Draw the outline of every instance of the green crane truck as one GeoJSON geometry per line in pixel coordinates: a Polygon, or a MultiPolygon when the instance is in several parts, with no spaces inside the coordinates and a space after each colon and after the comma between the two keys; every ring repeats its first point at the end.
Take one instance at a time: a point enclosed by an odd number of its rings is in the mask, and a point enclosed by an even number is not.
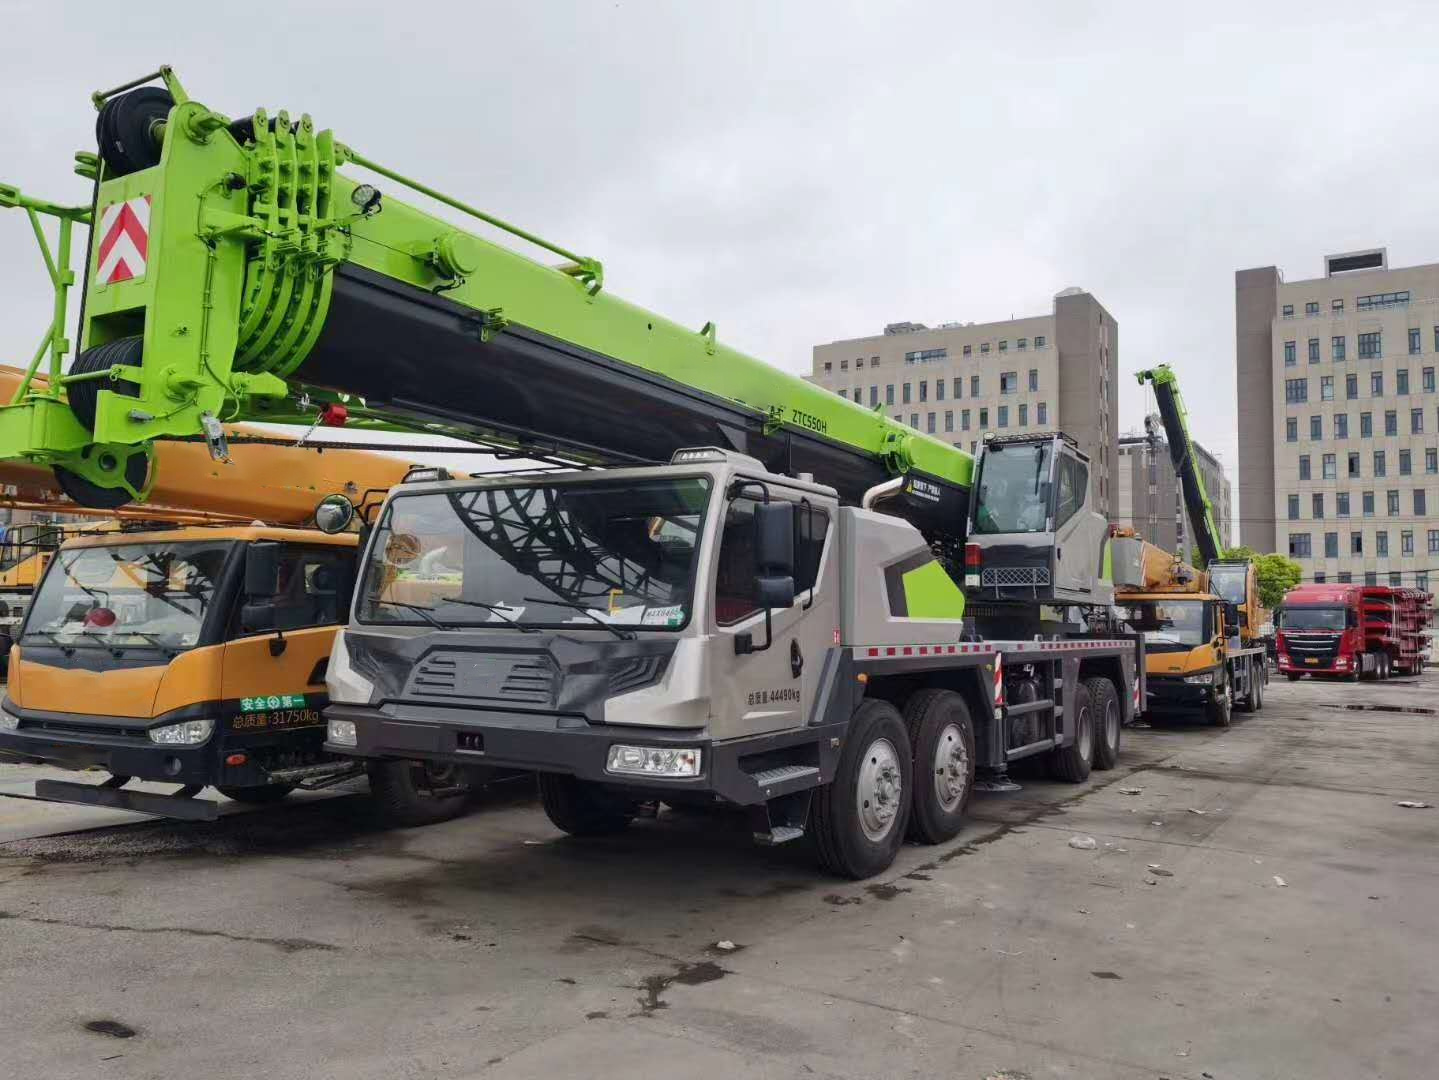
{"type": "MultiPolygon", "coordinates": [[[[366,544],[354,606],[328,665],[328,749],[357,756],[536,770],[546,811],[562,830],[585,836],[625,827],[645,802],[721,801],[748,809],[756,838],[773,844],[812,834],[822,862],[837,873],[863,878],[888,866],[906,834],[933,844],[954,836],[975,787],[1010,788],[1008,762],[1040,756],[1066,781],[1112,765],[1144,688],[1138,640],[1091,630],[1089,616],[1112,603],[1105,521],[1091,506],[1088,459],[1057,432],[987,439],[979,459],[724,346],[711,323],[689,330],[611,295],[600,264],[404,177],[285,112],[230,118],[189,99],[169,68],[97,96],[99,152],[79,159],[94,184],[91,237],[77,360],[63,375],[52,332],[50,378],[0,409],[0,454],[53,465],[78,499],[113,504],[144,496],[154,439],[203,436],[225,457],[217,419],[350,421],[461,436],[498,451],[568,465],[560,470],[461,480],[416,472],[385,501],[366,544]],[[392,190],[405,187],[565,260],[547,266],[401,201],[392,190]],[[340,171],[348,165],[384,179],[386,190],[340,171]]],[[[336,505],[317,518],[341,528],[349,513],[336,505]]]]}

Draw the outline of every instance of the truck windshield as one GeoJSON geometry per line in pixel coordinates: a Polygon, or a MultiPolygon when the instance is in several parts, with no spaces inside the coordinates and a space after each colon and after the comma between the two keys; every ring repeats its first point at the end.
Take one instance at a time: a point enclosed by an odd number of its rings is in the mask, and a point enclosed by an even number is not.
{"type": "Polygon", "coordinates": [[[705,477],[632,482],[590,481],[402,495],[393,497],[370,543],[357,610],[360,622],[575,628],[601,623],[674,631],[686,626],[691,613],[696,560],[711,484],[705,477]]]}
{"type": "Polygon", "coordinates": [[[1228,603],[1242,604],[1246,603],[1248,564],[1215,564],[1210,565],[1209,570],[1212,591],[1228,603]]]}
{"type": "Polygon", "coordinates": [[[1201,602],[1171,602],[1167,603],[1137,603],[1116,605],[1116,613],[1124,632],[1141,634],[1146,646],[1178,648],[1192,648],[1203,644],[1210,639],[1207,615],[1208,604],[1201,602]]]}
{"type": "Polygon", "coordinates": [[[231,540],[130,544],[61,550],[52,561],[29,607],[21,640],[22,644],[59,644],[66,647],[187,649],[198,643],[204,618],[215,596],[217,584],[234,544],[231,540]]]}
{"type": "Polygon", "coordinates": [[[1033,445],[1012,445],[1001,450],[987,449],[984,454],[976,497],[974,532],[983,534],[1043,532],[1047,527],[1052,444],[1048,441],[1033,445]]]}
{"type": "Polygon", "coordinates": [[[1341,607],[1292,607],[1282,609],[1279,614],[1279,629],[1284,630],[1343,630],[1346,626],[1346,610],[1341,607]]]}

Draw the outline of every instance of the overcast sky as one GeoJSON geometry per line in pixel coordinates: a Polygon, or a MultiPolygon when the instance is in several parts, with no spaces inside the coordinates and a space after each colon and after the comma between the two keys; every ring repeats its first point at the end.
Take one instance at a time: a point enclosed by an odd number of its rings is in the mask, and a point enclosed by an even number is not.
{"type": "MultiPolygon", "coordinates": [[[[234,116],[262,106],[307,112],[365,154],[603,261],[610,290],[696,328],[712,318],[727,341],[788,371],[807,371],[812,344],[879,331],[887,321],[987,320],[1048,311],[1053,293],[1074,284],[1092,291],[1119,321],[1121,373],[1166,361],[1177,366],[1199,438],[1235,469],[1233,275],[1236,268],[1276,263],[1291,280],[1319,275],[1323,253],[1387,244],[1393,266],[1439,260],[1433,55],[1439,20],[1435,4],[873,3],[430,3],[300,2],[231,19],[203,5],[6,0],[0,47],[0,179],[58,200],[82,201],[88,189],[69,169],[74,150],[94,148],[90,92],[171,62],[193,97],[234,116]]],[[[23,215],[0,212],[0,361],[23,364],[33,352],[49,307],[47,286],[23,215]]],[[[1121,427],[1138,426],[1146,404],[1129,378],[1121,380],[1121,427]]]]}

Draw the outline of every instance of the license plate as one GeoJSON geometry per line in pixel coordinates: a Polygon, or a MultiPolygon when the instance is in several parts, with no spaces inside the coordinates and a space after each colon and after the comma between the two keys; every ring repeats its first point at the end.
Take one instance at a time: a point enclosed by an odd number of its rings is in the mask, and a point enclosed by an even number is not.
{"type": "Polygon", "coordinates": [[[1311,658],[1305,658],[1305,663],[1311,665],[1317,665],[1319,662],[1317,658],[1311,658]]]}

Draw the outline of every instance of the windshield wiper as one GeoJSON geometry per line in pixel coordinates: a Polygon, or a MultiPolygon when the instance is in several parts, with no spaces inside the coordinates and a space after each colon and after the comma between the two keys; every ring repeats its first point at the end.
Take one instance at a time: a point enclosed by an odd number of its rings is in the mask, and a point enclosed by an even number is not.
{"type": "Polygon", "coordinates": [[[621,640],[634,640],[637,636],[633,631],[622,629],[601,619],[589,608],[582,604],[572,601],[556,598],[521,597],[526,602],[550,604],[569,608],[583,614],[596,624],[613,634],[621,640]]]}
{"type": "Polygon", "coordinates": [[[531,633],[538,633],[538,628],[524,625],[508,614],[507,606],[456,597],[445,597],[440,600],[446,603],[478,607],[493,612],[501,617],[502,624],[514,627],[522,632],[531,633]]]}
{"type": "MultiPolygon", "coordinates": [[[[141,637],[152,646],[173,657],[178,654],[179,649],[163,641],[159,635],[149,632],[134,630],[121,631],[128,635],[141,637]]],[[[127,646],[116,646],[122,648],[127,646]]]]}
{"type": "Polygon", "coordinates": [[[446,629],[446,624],[436,618],[432,613],[435,609],[429,606],[393,600],[377,600],[372,603],[379,605],[395,607],[416,612],[428,623],[435,628],[446,629]]]}
{"type": "Polygon", "coordinates": [[[20,642],[23,646],[25,639],[35,636],[49,638],[52,644],[59,648],[68,655],[73,655],[75,648],[73,644],[68,644],[60,640],[59,634],[51,631],[30,630],[21,635],[20,642]]]}

